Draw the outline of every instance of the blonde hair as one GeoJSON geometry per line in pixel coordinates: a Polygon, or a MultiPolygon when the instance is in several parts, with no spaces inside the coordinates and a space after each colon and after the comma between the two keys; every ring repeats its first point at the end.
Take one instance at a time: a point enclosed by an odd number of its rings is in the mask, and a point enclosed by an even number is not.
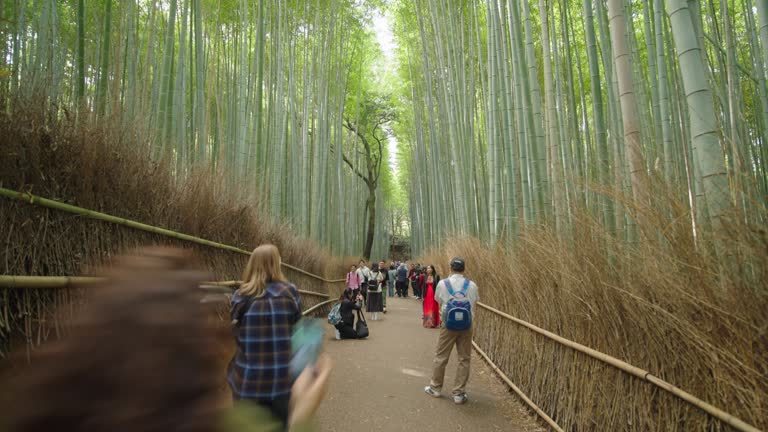
{"type": "Polygon", "coordinates": [[[267,284],[274,282],[285,282],[287,281],[282,272],[281,265],[281,258],[277,247],[271,244],[267,244],[258,247],[252,252],[242,278],[243,282],[238,292],[244,296],[260,296],[264,294],[267,284]]]}

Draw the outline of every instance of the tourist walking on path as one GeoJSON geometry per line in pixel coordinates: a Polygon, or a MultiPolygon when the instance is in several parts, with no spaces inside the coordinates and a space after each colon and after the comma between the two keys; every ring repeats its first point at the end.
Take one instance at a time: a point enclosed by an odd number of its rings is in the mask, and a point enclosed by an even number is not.
{"type": "Polygon", "coordinates": [[[350,270],[346,276],[346,288],[347,288],[353,291],[359,289],[360,285],[360,280],[357,272],[357,268],[354,264],[350,266],[350,270]]]}
{"type": "Polygon", "coordinates": [[[390,266],[388,272],[388,296],[390,297],[394,297],[395,295],[395,289],[396,271],[396,267],[394,263],[394,261],[390,266]]]}
{"type": "Polygon", "coordinates": [[[387,300],[389,296],[388,293],[388,288],[390,284],[389,269],[386,265],[385,261],[380,261],[378,265],[379,270],[384,274],[384,280],[381,286],[382,293],[382,297],[383,313],[386,314],[387,312],[387,300]]]}
{"type": "Polygon", "coordinates": [[[236,325],[236,351],[229,365],[227,379],[235,400],[250,400],[270,410],[276,418],[287,426],[292,382],[289,369],[292,354],[291,341],[293,327],[301,317],[300,297],[296,286],[288,282],[281,270],[281,258],[275,245],[262,245],[253,251],[243,275],[243,283],[232,298],[231,318],[236,325]]]}
{"type": "Polygon", "coordinates": [[[417,268],[415,264],[411,263],[409,267],[408,278],[408,282],[406,286],[406,298],[409,284],[413,292],[414,296],[418,297],[418,295],[416,291],[415,283],[417,275],[417,268]]]}
{"type": "Polygon", "coordinates": [[[440,315],[439,306],[435,297],[435,292],[440,280],[433,265],[426,266],[426,273],[424,276],[424,293],[425,291],[423,302],[423,326],[426,328],[436,328],[440,326],[440,315]]]}
{"type": "Polygon", "coordinates": [[[360,311],[362,308],[362,294],[353,295],[354,290],[346,289],[342,294],[340,300],[341,304],[340,309],[341,321],[336,327],[338,333],[337,338],[342,339],[356,339],[358,336],[354,326],[355,322],[355,311],[360,311]]]}
{"type": "Polygon", "coordinates": [[[417,265],[416,270],[416,274],[415,279],[413,284],[413,288],[415,295],[417,299],[422,300],[424,295],[425,268],[420,265],[417,265]]]}
{"type": "Polygon", "coordinates": [[[396,288],[398,297],[407,297],[408,270],[405,263],[401,263],[396,272],[396,288]]]}
{"type": "Polygon", "coordinates": [[[469,377],[473,330],[472,323],[476,304],[479,299],[478,286],[464,276],[465,266],[464,260],[457,257],[451,261],[450,266],[452,273],[448,278],[443,280],[438,283],[435,297],[441,309],[440,315],[443,320],[441,327],[433,364],[433,372],[431,382],[424,390],[431,397],[440,397],[445,375],[445,369],[455,344],[458,356],[458,362],[453,391],[453,399],[456,404],[464,404],[467,400],[465,389],[469,377]]]}
{"type": "Polygon", "coordinates": [[[357,272],[360,284],[358,293],[362,294],[364,303],[365,305],[367,294],[368,284],[371,274],[370,270],[366,264],[365,260],[360,260],[357,272]]]}
{"type": "Polygon", "coordinates": [[[371,290],[375,290],[378,284],[376,278],[378,271],[378,264],[372,261],[370,266],[368,284],[367,282],[366,293],[364,294],[365,302],[366,307],[368,303],[368,295],[371,290]]]}
{"type": "Polygon", "coordinates": [[[371,280],[376,282],[369,289],[367,307],[366,311],[373,314],[372,319],[376,322],[379,318],[379,313],[384,311],[383,298],[384,292],[388,276],[388,272],[382,260],[377,267],[377,271],[372,276],[371,280]]]}

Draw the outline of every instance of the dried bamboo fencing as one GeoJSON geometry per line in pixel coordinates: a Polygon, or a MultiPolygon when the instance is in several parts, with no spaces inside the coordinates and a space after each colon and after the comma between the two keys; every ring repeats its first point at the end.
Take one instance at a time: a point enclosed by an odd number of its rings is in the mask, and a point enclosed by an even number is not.
{"type": "MultiPolygon", "coordinates": [[[[86,217],[132,228],[164,236],[233,252],[250,255],[250,251],[193,236],[119,217],[40,197],[28,193],[24,193],[0,187],[0,196],[25,202],[86,217]]],[[[343,283],[345,279],[328,279],[283,262],[283,267],[329,284],[343,283]]]]}
{"type": "MultiPolygon", "coordinates": [[[[478,306],[488,311],[524,327],[557,343],[572,349],[611,366],[619,370],[649,383],[665,391],[727,424],[737,430],[744,432],[761,432],[759,429],[726,412],[655,376],[643,369],[632,365],[616,358],[560,336],[487,305],[478,302],[478,306]]],[[[483,353],[483,357],[500,373],[499,368],[483,353]]],[[[501,374],[502,378],[511,386],[513,385],[505,375],[501,374]]],[[[540,416],[539,410],[534,408],[540,416]]],[[[547,419],[550,417],[542,417],[547,419]]]]}

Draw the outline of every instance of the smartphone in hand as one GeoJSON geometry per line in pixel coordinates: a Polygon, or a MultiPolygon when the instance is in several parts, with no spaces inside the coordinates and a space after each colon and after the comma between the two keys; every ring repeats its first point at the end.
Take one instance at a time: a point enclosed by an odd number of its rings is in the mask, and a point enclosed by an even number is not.
{"type": "Polygon", "coordinates": [[[291,376],[295,378],[299,376],[305,368],[315,364],[322,350],[322,346],[325,335],[325,329],[320,319],[313,319],[303,318],[295,325],[291,341],[292,349],[292,359],[290,365],[291,376]]]}

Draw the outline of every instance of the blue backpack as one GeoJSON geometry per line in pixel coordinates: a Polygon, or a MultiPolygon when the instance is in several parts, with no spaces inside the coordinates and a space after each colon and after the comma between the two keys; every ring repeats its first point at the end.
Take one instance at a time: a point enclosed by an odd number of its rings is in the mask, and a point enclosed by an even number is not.
{"type": "Polygon", "coordinates": [[[334,326],[335,326],[341,323],[342,319],[340,312],[341,303],[336,303],[332,308],[329,314],[328,315],[328,323],[334,326]]]}
{"type": "Polygon", "coordinates": [[[454,291],[448,279],[445,279],[444,281],[451,298],[446,304],[445,319],[445,325],[447,330],[461,331],[470,329],[472,324],[472,309],[470,301],[466,298],[466,293],[470,283],[470,279],[465,279],[462,289],[458,292],[454,291]]]}

